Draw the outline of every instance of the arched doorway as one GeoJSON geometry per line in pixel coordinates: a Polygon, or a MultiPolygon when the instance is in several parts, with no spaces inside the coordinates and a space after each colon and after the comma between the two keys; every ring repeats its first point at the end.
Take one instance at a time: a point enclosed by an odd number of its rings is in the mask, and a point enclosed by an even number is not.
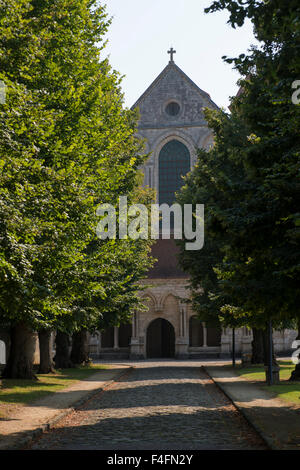
{"type": "Polygon", "coordinates": [[[219,347],[221,344],[221,336],[222,332],[220,327],[219,326],[207,324],[206,326],[207,330],[207,346],[212,347],[219,347]]]}
{"type": "Polygon", "coordinates": [[[198,316],[192,316],[189,321],[189,346],[192,347],[201,347],[203,346],[204,338],[203,325],[201,321],[196,317],[198,316]]]}
{"type": "Polygon", "coordinates": [[[130,345],[130,343],[132,335],[132,325],[130,324],[121,324],[119,328],[119,347],[122,348],[128,348],[130,345]]]}
{"type": "Polygon", "coordinates": [[[162,318],[158,318],[150,323],[147,330],[147,358],[167,358],[174,357],[175,353],[175,333],[174,328],[170,322],[162,318]]]}
{"type": "Polygon", "coordinates": [[[113,348],[114,346],[114,327],[110,327],[101,333],[101,348],[113,348]]]}

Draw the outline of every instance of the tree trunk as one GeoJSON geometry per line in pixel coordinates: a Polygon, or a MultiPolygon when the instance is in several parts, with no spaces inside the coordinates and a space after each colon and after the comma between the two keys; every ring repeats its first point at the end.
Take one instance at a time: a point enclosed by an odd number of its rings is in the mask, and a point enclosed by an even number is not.
{"type": "Polygon", "coordinates": [[[10,354],[2,375],[3,378],[22,379],[28,379],[32,380],[37,378],[33,372],[33,366],[36,340],[34,332],[23,322],[15,325],[11,330],[11,339],[10,354]]]}
{"type": "Polygon", "coordinates": [[[39,338],[40,358],[40,363],[38,373],[42,374],[55,373],[52,357],[51,336],[51,330],[45,329],[44,330],[40,330],[38,334],[39,338]]]}
{"type": "MultiPolygon", "coordinates": [[[[270,347],[269,342],[270,344],[268,327],[267,326],[265,330],[263,330],[263,339],[264,357],[264,361],[263,361],[265,366],[269,366],[269,355],[270,347]]],[[[274,350],[274,346],[273,341],[272,339],[272,364],[276,366],[278,366],[274,350]]]]}
{"type": "Polygon", "coordinates": [[[71,359],[74,364],[81,365],[86,364],[90,362],[89,355],[89,335],[87,330],[83,329],[78,332],[74,333],[72,339],[72,346],[71,359]]]}
{"type": "Polygon", "coordinates": [[[252,344],[252,354],[251,363],[254,364],[263,364],[265,359],[264,354],[264,345],[263,334],[263,330],[259,329],[253,328],[253,340],[251,344],[252,344]]]}
{"type": "Polygon", "coordinates": [[[56,368],[60,369],[63,368],[69,368],[73,366],[73,365],[70,359],[70,355],[69,351],[70,341],[69,337],[70,336],[65,333],[58,331],[57,332],[55,341],[56,345],[56,354],[54,359],[56,368]]]}
{"type": "MultiPolygon", "coordinates": [[[[300,381],[300,353],[298,356],[298,365],[297,363],[293,372],[292,370],[291,378],[290,376],[289,381],[300,381]]],[[[296,339],[296,340],[300,340],[300,319],[298,322],[298,335],[296,339]]]]}

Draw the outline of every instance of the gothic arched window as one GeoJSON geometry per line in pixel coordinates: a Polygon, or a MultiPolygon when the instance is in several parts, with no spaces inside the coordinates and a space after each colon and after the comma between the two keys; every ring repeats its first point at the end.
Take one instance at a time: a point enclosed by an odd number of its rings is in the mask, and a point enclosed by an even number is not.
{"type": "Polygon", "coordinates": [[[172,140],[165,145],[161,150],[159,156],[159,204],[166,203],[170,205],[174,203],[175,199],[175,192],[179,191],[179,190],[183,184],[182,176],[185,176],[190,170],[190,153],[186,146],[182,143],[176,140],[172,140]]]}

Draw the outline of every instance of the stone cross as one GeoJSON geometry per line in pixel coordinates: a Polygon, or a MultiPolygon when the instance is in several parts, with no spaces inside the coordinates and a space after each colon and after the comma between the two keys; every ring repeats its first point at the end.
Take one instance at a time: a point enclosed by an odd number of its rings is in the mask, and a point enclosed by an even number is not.
{"type": "Polygon", "coordinates": [[[173,49],[173,47],[171,47],[171,49],[166,53],[170,54],[170,62],[171,62],[175,61],[173,60],[173,56],[176,52],[177,51],[173,49]]]}

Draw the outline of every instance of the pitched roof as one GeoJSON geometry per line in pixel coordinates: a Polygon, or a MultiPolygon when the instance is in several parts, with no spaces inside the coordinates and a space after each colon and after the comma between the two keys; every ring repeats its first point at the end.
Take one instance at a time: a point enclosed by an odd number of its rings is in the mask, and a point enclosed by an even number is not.
{"type": "Polygon", "coordinates": [[[170,69],[177,71],[185,80],[190,85],[197,91],[200,95],[208,100],[212,106],[218,109],[218,107],[211,99],[210,95],[203,90],[199,87],[185,74],[181,68],[176,65],[174,61],[170,61],[168,64],[152,83],[138,99],[131,108],[132,109],[136,108],[151,92],[159,83],[164,77],[170,69]]]}

